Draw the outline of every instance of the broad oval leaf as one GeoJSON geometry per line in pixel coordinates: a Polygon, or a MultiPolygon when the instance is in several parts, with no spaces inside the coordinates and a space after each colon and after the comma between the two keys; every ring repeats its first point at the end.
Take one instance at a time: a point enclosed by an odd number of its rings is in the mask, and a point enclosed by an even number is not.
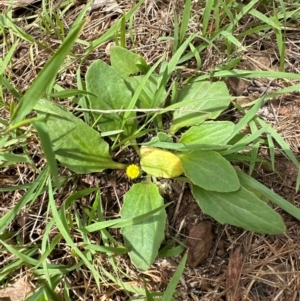
{"type": "Polygon", "coordinates": [[[99,172],[105,169],[125,169],[126,166],[120,163],[114,162],[110,157],[108,144],[101,138],[99,133],[71,113],[66,111],[52,102],[44,100],[40,100],[38,104],[35,108],[38,112],[48,115],[46,121],[48,132],[57,158],[62,164],[71,170],[79,174],[95,172],[99,172]]]}
{"type": "Polygon", "coordinates": [[[111,46],[110,53],[111,65],[124,79],[130,75],[131,75],[135,74],[141,70],[137,67],[137,64],[141,64],[146,66],[147,64],[143,58],[139,55],[132,52],[122,47],[116,46],[112,47],[111,46]]]}
{"type": "Polygon", "coordinates": [[[279,234],[285,232],[285,226],[279,214],[277,213],[263,201],[256,197],[253,193],[242,187],[238,191],[226,193],[223,193],[208,191],[193,184],[192,189],[192,193],[201,209],[204,213],[209,215],[222,224],[226,223],[252,231],[260,233],[275,234],[279,234]]]}
{"type": "Polygon", "coordinates": [[[173,178],[180,175],[185,171],[183,171],[180,159],[174,154],[168,151],[148,146],[142,146],[140,149],[140,154],[141,158],[140,163],[142,170],[143,170],[150,175],[157,177],[169,178],[173,178]]]}
{"type": "Polygon", "coordinates": [[[237,175],[235,170],[229,162],[218,153],[210,150],[206,151],[197,150],[192,152],[179,154],[179,158],[180,158],[185,175],[195,184],[207,190],[222,192],[229,192],[238,190],[240,187],[240,183],[237,175]]]}
{"type": "MultiPolygon", "coordinates": [[[[143,271],[147,270],[151,265],[157,256],[160,245],[164,238],[164,231],[166,220],[166,214],[165,210],[160,210],[160,211],[139,223],[123,228],[122,233],[124,237],[125,246],[129,249],[129,255],[133,264],[140,270],[143,271]]],[[[134,217],[148,212],[163,205],[164,203],[163,199],[159,193],[157,186],[149,182],[143,182],[133,185],[132,188],[124,195],[124,201],[121,213],[121,218],[134,218],[134,217]]]]}
{"type": "Polygon", "coordinates": [[[190,85],[188,85],[179,91],[177,101],[178,106],[182,101],[182,106],[174,112],[172,124],[170,129],[170,133],[174,133],[183,127],[197,125],[199,125],[207,119],[214,119],[219,116],[222,111],[227,108],[230,103],[231,98],[225,83],[221,82],[212,82],[195,82],[190,85]],[[191,104],[184,104],[184,102],[188,102],[191,104]]]}
{"type": "MultiPolygon", "coordinates": [[[[126,109],[131,101],[131,93],[124,81],[118,72],[101,60],[96,60],[89,68],[86,74],[86,87],[87,91],[97,96],[96,97],[90,94],[88,96],[91,109],[104,110],[111,110],[126,109]]],[[[129,116],[127,120],[123,120],[123,113],[117,112],[111,112],[109,113],[93,113],[94,119],[97,120],[97,125],[102,132],[107,132],[119,130],[124,130],[124,135],[127,136],[132,134],[136,129],[136,123],[135,113],[132,112],[129,116]]]]}
{"type": "Polygon", "coordinates": [[[235,126],[232,122],[226,121],[208,121],[203,123],[198,126],[194,126],[187,130],[182,136],[180,140],[181,143],[190,144],[209,144],[214,145],[219,144],[221,145],[227,143],[228,139],[230,139],[232,133],[233,133],[235,126]]]}

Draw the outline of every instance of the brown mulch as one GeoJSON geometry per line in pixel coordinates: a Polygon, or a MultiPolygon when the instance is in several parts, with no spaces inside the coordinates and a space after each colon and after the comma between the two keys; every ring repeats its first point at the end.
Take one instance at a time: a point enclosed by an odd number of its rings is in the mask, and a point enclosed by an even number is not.
{"type": "MultiPolygon", "coordinates": [[[[288,301],[300,300],[300,222],[276,208],[283,217],[287,230],[284,234],[273,236],[252,233],[227,225],[221,225],[203,214],[193,199],[188,187],[169,180],[172,192],[166,195],[166,200],[175,202],[168,209],[168,226],[166,240],[175,238],[180,241],[190,237],[189,246],[195,253],[191,255],[177,289],[178,293],[177,300],[226,301],[288,301]],[[198,244],[197,241],[204,240],[206,244],[198,244]]],[[[133,33],[134,39],[127,38],[127,47],[142,55],[150,65],[163,55],[168,59],[172,56],[172,44],[170,40],[161,40],[160,37],[172,37],[174,25],[173,18],[175,10],[181,16],[185,1],[162,1],[146,0],[135,16],[132,28],[127,29],[133,33]]],[[[54,51],[59,47],[60,42],[53,32],[43,37],[32,24],[40,22],[37,12],[41,9],[41,3],[33,0],[30,6],[15,8],[14,15],[19,18],[18,25],[32,36],[40,43],[33,46],[24,41],[20,42],[14,55],[11,68],[8,72],[12,84],[21,91],[25,91],[54,51]],[[28,23],[22,18],[31,14],[35,15],[36,19],[28,23]]],[[[57,195],[58,204],[64,200],[73,190],[99,186],[102,190],[103,207],[107,218],[116,217],[119,213],[123,195],[131,185],[122,172],[108,171],[102,173],[70,178],[57,195]]],[[[300,94],[294,93],[272,99],[259,111],[260,117],[272,125],[283,137],[297,156],[299,156],[300,118],[300,94]]],[[[279,64],[276,41],[274,32],[269,32],[262,36],[252,35],[243,38],[243,44],[248,50],[237,54],[243,58],[238,67],[247,70],[277,70],[279,64]]],[[[279,175],[262,166],[258,165],[254,175],[260,181],[299,207],[300,203],[300,195],[295,193],[296,169],[287,159],[278,155],[276,165],[279,175]]],[[[19,216],[10,226],[9,230],[18,232],[25,243],[38,242],[45,228],[47,201],[40,199],[19,216]]],[[[99,293],[94,286],[86,283],[86,271],[80,270],[68,273],[68,284],[74,287],[71,300],[88,300],[88,296],[94,300],[129,300],[123,289],[109,283],[99,293]]],[[[127,12],[137,2],[129,0],[117,1],[118,9],[107,10],[100,6],[90,11],[87,21],[80,38],[84,40],[91,41],[98,37],[121,17],[120,11],[127,12]]],[[[232,94],[237,97],[240,104],[246,104],[261,96],[269,88],[271,92],[293,84],[289,81],[264,79],[250,80],[240,80],[227,79],[227,84],[232,94]]],[[[157,259],[149,271],[144,274],[150,291],[164,291],[181,258],[157,259]]],[[[33,182],[37,175],[33,168],[24,164],[0,168],[0,187],[5,187],[29,183],[33,182]]],[[[296,41],[295,31],[286,31],[287,46],[286,55],[286,71],[299,73],[300,54],[296,41]]],[[[220,54],[209,46],[200,53],[203,64],[198,74],[203,74],[223,63],[226,57],[226,50],[220,54]]],[[[58,83],[65,88],[76,88],[76,71],[79,63],[75,61],[59,74],[58,83]]],[[[109,49],[113,42],[109,42],[95,49],[81,65],[82,76],[93,61],[100,58],[109,62],[109,49]]],[[[130,274],[130,283],[143,287],[141,274],[131,265],[127,257],[123,256],[115,259],[120,269],[130,274]]],[[[24,191],[0,193],[0,217],[17,203],[24,191]]],[[[35,136],[24,140],[37,168],[41,168],[45,163],[35,136]]],[[[66,13],[62,22],[68,29],[82,8],[84,0],[75,2],[66,13]]],[[[70,255],[67,245],[62,244],[62,248],[53,252],[49,258],[54,263],[68,264],[70,255]]],[[[202,26],[196,17],[202,7],[200,3],[194,3],[189,29],[189,33],[200,31],[202,26]]],[[[183,77],[191,75],[197,64],[193,59],[184,64],[182,71],[183,77]]],[[[93,197],[80,199],[76,204],[79,215],[85,207],[92,205],[93,197]]],[[[242,33],[251,26],[253,19],[242,20],[236,34],[242,33]]],[[[75,45],[74,51],[78,57],[86,50],[85,45],[75,45]]],[[[98,263],[110,271],[111,267],[106,258],[101,258],[98,263]]],[[[0,269],[4,268],[6,260],[11,260],[4,254],[0,254],[0,269]]],[[[0,117],[9,120],[8,109],[0,110],[0,117]]],[[[122,243],[122,239],[119,231],[112,231],[113,236],[122,243]]],[[[19,275],[13,275],[13,279],[24,278],[21,270],[19,275]]],[[[61,174],[69,175],[68,171],[61,167],[61,174]]],[[[6,94],[7,104],[12,101],[11,96],[6,94]]],[[[95,234],[94,241],[100,243],[100,239],[95,234]]],[[[218,46],[222,49],[221,41],[215,41],[218,46]]],[[[267,156],[268,152],[262,149],[262,155],[267,156]]],[[[62,2],[57,0],[54,4],[62,2]]]]}

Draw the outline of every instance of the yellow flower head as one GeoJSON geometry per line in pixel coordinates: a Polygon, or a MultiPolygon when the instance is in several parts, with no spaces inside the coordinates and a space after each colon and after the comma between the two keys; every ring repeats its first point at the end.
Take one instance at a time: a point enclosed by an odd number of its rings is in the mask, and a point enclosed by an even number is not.
{"type": "Polygon", "coordinates": [[[131,179],[135,179],[140,175],[140,171],[139,167],[135,164],[132,164],[127,167],[126,172],[127,176],[131,179]]]}

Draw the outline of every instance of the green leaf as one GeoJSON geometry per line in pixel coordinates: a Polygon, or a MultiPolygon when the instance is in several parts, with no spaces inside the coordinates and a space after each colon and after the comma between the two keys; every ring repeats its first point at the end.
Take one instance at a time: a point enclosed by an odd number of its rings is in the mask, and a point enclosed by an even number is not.
{"type": "Polygon", "coordinates": [[[214,119],[219,116],[222,111],[227,108],[230,103],[231,98],[225,83],[221,82],[216,82],[214,83],[202,81],[204,82],[195,82],[190,85],[186,86],[178,93],[177,104],[184,101],[194,101],[188,105],[184,105],[174,112],[172,126],[171,124],[170,132],[173,134],[181,128],[186,126],[190,126],[197,125],[201,123],[207,119],[214,119]]]}
{"type": "Polygon", "coordinates": [[[223,193],[207,191],[193,184],[192,192],[198,204],[203,212],[211,216],[220,223],[223,224],[227,223],[236,226],[241,227],[247,230],[260,233],[275,234],[279,234],[285,232],[285,226],[279,214],[274,211],[271,207],[243,187],[242,187],[236,192],[223,193]]]}
{"type": "Polygon", "coordinates": [[[130,75],[136,74],[136,73],[140,71],[140,70],[137,66],[137,64],[147,65],[145,61],[141,56],[130,51],[122,47],[116,46],[115,46],[110,49],[110,54],[111,64],[114,69],[124,78],[128,77],[130,75]]]}
{"type": "Polygon", "coordinates": [[[32,123],[38,133],[43,150],[48,163],[55,183],[58,187],[59,184],[58,169],[56,164],[55,157],[52,146],[51,141],[46,124],[45,123],[45,122],[40,121],[36,121],[32,123]]]}
{"type": "MultiPolygon", "coordinates": [[[[87,91],[97,96],[88,95],[91,109],[106,110],[110,110],[127,109],[132,97],[131,93],[121,76],[110,66],[100,60],[96,60],[89,68],[86,74],[86,86],[87,91]]],[[[122,129],[123,115],[118,112],[111,112],[108,114],[103,114],[101,115],[94,113],[93,114],[98,126],[101,131],[106,132],[118,130],[122,129]]],[[[125,136],[131,135],[136,129],[136,122],[135,113],[131,112],[128,117],[125,124],[125,136]]]]}
{"type": "Polygon", "coordinates": [[[49,101],[41,100],[35,109],[40,112],[49,114],[46,122],[48,133],[52,142],[56,157],[62,164],[71,170],[79,174],[95,172],[99,172],[105,169],[124,169],[127,167],[120,163],[115,162],[110,158],[108,144],[101,138],[99,133],[94,130],[80,119],[76,117],[71,113],[64,110],[57,105],[49,101]]]}
{"type": "Polygon", "coordinates": [[[209,121],[201,124],[201,125],[192,127],[183,134],[180,140],[181,143],[190,144],[225,144],[231,136],[234,130],[235,125],[231,122],[227,121],[219,121],[215,122],[213,121],[209,121]]]}
{"type": "MultiPolygon", "coordinates": [[[[157,256],[160,245],[164,238],[164,231],[166,220],[166,212],[162,210],[139,223],[122,229],[122,233],[124,237],[125,245],[129,250],[129,255],[133,264],[140,270],[144,271],[148,269],[157,256]]],[[[124,196],[124,203],[121,212],[121,218],[128,218],[143,214],[163,205],[164,204],[163,199],[159,193],[157,186],[152,183],[145,182],[134,185],[124,196]]]]}
{"type": "Polygon", "coordinates": [[[173,141],[173,139],[165,133],[163,132],[158,132],[150,141],[149,143],[161,142],[165,142],[174,144],[173,141]]]}
{"type": "Polygon", "coordinates": [[[25,162],[31,164],[32,164],[32,162],[27,155],[21,155],[15,154],[8,152],[3,152],[1,153],[0,154],[0,163],[1,161],[18,162],[25,162]]]}
{"type": "Polygon", "coordinates": [[[1,137],[0,142],[0,148],[3,148],[5,145],[9,137],[8,135],[1,137]]]}
{"type": "Polygon", "coordinates": [[[7,92],[11,93],[16,99],[16,100],[20,100],[22,97],[22,96],[12,85],[8,79],[7,79],[2,75],[0,75],[0,84],[4,86],[7,90],[7,92]]]}
{"type": "MultiPolygon", "coordinates": [[[[141,80],[139,84],[134,92],[133,96],[130,102],[127,107],[129,109],[134,109],[136,105],[140,95],[144,87],[151,77],[156,69],[162,61],[163,59],[163,57],[162,57],[148,70],[145,76],[141,78],[141,80]]],[[[160,96],[163,94],[164,88],[163,86],[162,89],[159,88],[157,93],[156,93],[152,102],[154,104],[151,106],[156,106],[157,100],[159,101],[160,100],[160,96]]],[[[125,112],[124,115],[125,118],[128,118],[130,114],[130,112],[125,112]]]]}
{"type": "MultiPolygon", "coordinates": [[[[137,103],[136,103],[138,108],[144,108],[149,109],[154,107],[154,99],[157,87],[157,76],[153,75],[151,75],[146,83],[143,88],[143,89],[140,94],[137,103]]],[[[125,81],[126,83],[129,87],[133,94],[136,91],[139,85],[145,76],[141,74],[141,76],[128,77],[125,81]]],[[[158,104],[156,105],[160,106],[163,102],[165,99],[166,95],[166,91],[164,90],[158,104]]]]}
{"type": "Polygon", "coordinates": [[[238,190],[240,187],[240,183],[235,170],[227,160],[222,157],[219,153],[212,151],[204,151],[199,150],[187,153],[183,153],[178,155],[181,161],[185,174],[194,184],[199,186],[207,190],[222,192],[229,192],[238,190]]]}

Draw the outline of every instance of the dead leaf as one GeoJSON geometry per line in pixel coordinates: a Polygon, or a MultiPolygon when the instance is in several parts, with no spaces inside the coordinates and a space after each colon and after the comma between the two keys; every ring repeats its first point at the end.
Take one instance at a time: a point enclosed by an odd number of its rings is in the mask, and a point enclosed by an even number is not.
{"type": "Polygon", "coordinates": [[[3,289],[0,289],[0,301],[21,301],[25,300],[28,295],[30,291],[30,284],[27,282],[26,277],[22,277],[24,278],[19,278],[14,284],[10,285],[9,285],[3,289]]]}
{"type": "Polygon", "coordinates": [[[249,84],[246,80],[239,78],[234,77],[230,77],[225,80],[225,82],[231,94],[235,96],[239,96],[243,95],[244,91],[246,91],[249,85],[249,84]]]}
{"type": "Polygon", "coordinates": [[[94,0],[88,12],[93,11],[97,9],[102,7],[103,11],[111,11],[121,13],[123,13],[122,9],[119,7],[118,3],[114,0],[94,0]]]}
{"type": "Polygon", "coordinates": [[[275,58],[276,57],[268,52],[269,51],[265,52],[261,51],[262,52],[251,54],[251,58],[252,62],[256,64],[259,68],[259,69],[266,70],[270,70],[270,69],[272,66],[272,62],[273,62],[275,58]]]}
{"type": "Polygon", "coordinates": [[[213,236],[212,235],[212,223],[208,221],[202,221],[191,228],[189,232],[188,249],[189,247],[187,262],[189,266],[193,268],[195,267],[206,259],[212,247],[213,236]]]}
{"type": "Polygon", "coordinates": [[[241,299],[240,281],[242,268],[243,266],[243,262],[241,248],[237,248],[231,255],[228,266],[226,277],[226,286],[227,290],[226,295],[226,300],[229,301],[240,301],[241,299]]]}

